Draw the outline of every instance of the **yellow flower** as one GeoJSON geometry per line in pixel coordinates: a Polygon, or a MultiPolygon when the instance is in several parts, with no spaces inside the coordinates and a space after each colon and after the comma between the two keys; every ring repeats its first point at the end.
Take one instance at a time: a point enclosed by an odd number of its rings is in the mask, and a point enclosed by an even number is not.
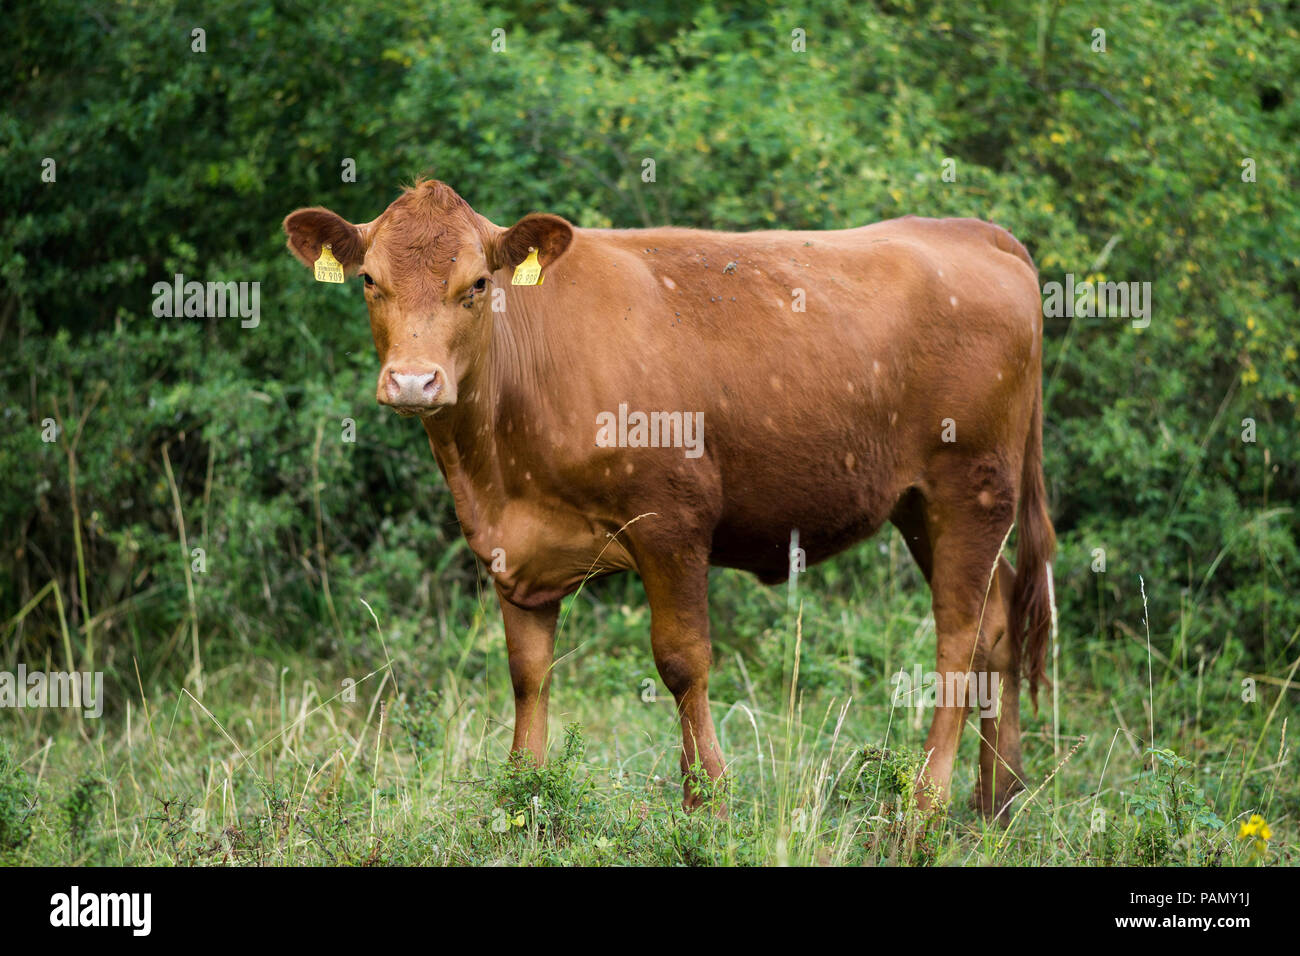
{"type": "Polygon", "coordinates": [[[523,827],[526,820],[525,812],[521,811],[511,820],[513,826],[518,827],[523,827]]]}
{"type": "Polygon", "coordinates": [[[1258,854],[1266,853],[1272,834],[1269,825],[1260,815],[1254,814],[1246,821],[1240,824],[1238,839],[1248,839],[1253,841],[1252,850],[1258,854]]]}

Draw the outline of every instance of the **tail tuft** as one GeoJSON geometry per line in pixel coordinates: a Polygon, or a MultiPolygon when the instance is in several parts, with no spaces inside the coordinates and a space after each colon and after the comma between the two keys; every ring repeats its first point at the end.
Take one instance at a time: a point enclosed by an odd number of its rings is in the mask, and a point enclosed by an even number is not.
{"type": "Polygon", "coordinates": [[[1029,681],[1031,699],[1036,712],[1038,706],[1037,693],[1040,682],[1050,684],[1046,675],[1046,661],[1052,626],[1050,587],[1050,564],[1055,552],[1056,538],[1047,508],[1045,480],[1042,464],[1042,398],[1040,390],[1033,410],[1022,469],[1021,493],[1019,506],[1016,572],[1008,625],[1015,657],[1029,681]]]}

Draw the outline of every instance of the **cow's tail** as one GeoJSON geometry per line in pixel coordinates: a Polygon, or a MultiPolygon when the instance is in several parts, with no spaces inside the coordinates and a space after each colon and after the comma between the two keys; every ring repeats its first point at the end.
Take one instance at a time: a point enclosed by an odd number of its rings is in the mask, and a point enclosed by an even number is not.
{"type": "Polygon", "coordinates": [[[1045,480],[1042,462],[1042,433],[1043,411],[1041,380],[1040,376],[1025,447],[1018,518],[1018,540],[1015,578],[1008,625],[1014,653],[1022,674],[1028,676],[1031,699],[1037,712],[1037,690],[1040,682],[1047,682],[1046,661],[1052,625],[1052,614],[1049,575],[1056,542],[1054,529],[1047,509],[1045,480]]]}

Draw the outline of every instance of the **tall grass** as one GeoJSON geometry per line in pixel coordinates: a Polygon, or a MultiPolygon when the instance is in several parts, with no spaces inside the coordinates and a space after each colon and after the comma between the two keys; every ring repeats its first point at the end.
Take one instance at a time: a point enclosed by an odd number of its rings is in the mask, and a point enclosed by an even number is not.
{"type": "Polygon", "coordinates": [[[714,575],[717,663],[712,694],[729,774],[699,813],[682,812],[678,728],[670,696],[642,702],[642,681],[652,673],[640,587],[633,582],[595,582],[567,604],[552,701],[552,756],[540,772],[506,760],[513,712],[502,634],[486,591],[448,601],[446,639],[390,644],[385,623],[369,605],[338,608],[341,627],[368,631],[371,650],[329,659],[207,652],[203,700],[187,689],[136,684],[117,718],[94,722],[50,710],[3,713],[15,775],[26,779],[21,810],[32,836],[3,852],[5,862],[240,864],[769,864],[826,865],[1293,863],[1297,786],[1285,745],[1287,684],[1266,707],[1252,710],[1168,670],[1104,673],[1111,686],[1090,686],[1063,656],[1055,659],[1052,714],[1024,715],[1027,792],[1016,799],[1008,826],[988,824],[967,805],[975,778],[977,732],[965,734],[947,813],[920,814],[913,797],[925,729],[896,709],[888,674],[933,655],[923,588],[891,580],[894,568],[838,597],[810,572],[792,620],[781,596],[729,571],[714,575]],[[1242,818],[1266,814],[1275,840],[1264,858],[1234,836],[1242,818]],[[751,623],[764,617],[776,625],[753,634],[751,623]],[[1145,726],[1150,742],[1131,737],[1132,725],[1145,726]],[[1264,747],[1277,758],[1257,767],[1264,747]]]}

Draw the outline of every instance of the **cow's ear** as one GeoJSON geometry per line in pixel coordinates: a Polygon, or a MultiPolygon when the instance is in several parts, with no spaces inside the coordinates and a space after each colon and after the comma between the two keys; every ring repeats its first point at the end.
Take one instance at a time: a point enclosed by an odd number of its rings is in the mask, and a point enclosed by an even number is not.
{"type": "Polygon", "coordinates": [[[494,269],[515,268],[527,257],[531,248],[538,249],[538,263],[544,271],[561,256],[569,247],[573,234],[572,226],[564,219],[553,214],[535,213],[525,217],[498,236],[492,265],[494,269]]]}
{"type": "Polygon", "coordinates": [[[363,229],[345,220],[330,210],[319,207],[298,209],[284,219],[283,228],[288,238],[287,245],[296,257],[307,266],[313,266],[320,256],[322,247],[328,243],[334,256],[342,265],[349,276],[356,273],[364,258],[366,247],[363,229]]]}

